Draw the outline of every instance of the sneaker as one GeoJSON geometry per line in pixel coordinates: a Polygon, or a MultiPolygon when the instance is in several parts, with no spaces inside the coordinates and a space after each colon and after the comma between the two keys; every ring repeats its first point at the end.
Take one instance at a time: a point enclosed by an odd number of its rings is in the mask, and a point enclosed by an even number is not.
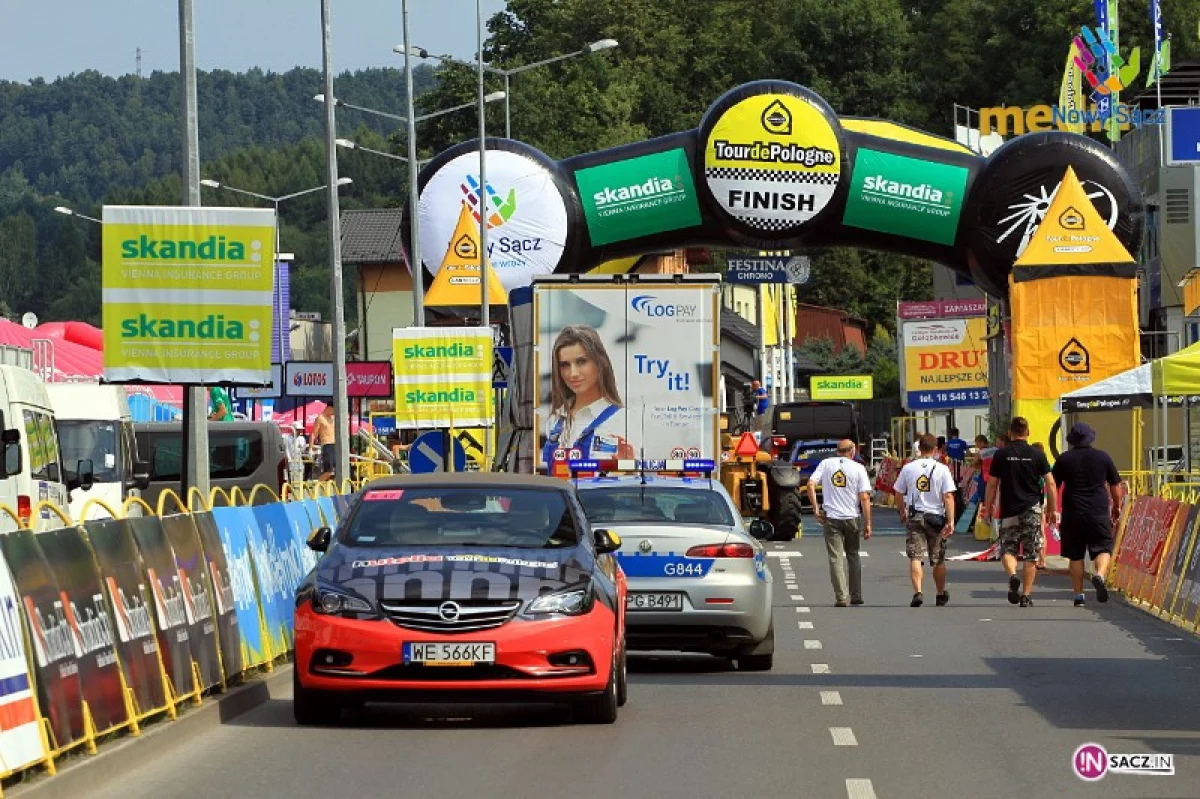
{"type": "Polygon", "coordinates": [[[1102,603],[1107,602],[1109,593],[1104,578],[1098,575],[1093,575],[1091,580],[1096,592],[1098,601],[1102,603]]]}
{"type": "Polygon", "coordinates": [[[1007,598],[1010,604],[1018,604],[1020,597],[1019,591],[1021,586],[1020,578],[1015,574],[1008,577],[1008,591],[1007,598]]]}
{"type": "Polygon", "coordinates": [[[922,593],[918,592],[913,595],[913,597],[909,607],[919,607],[923,605],[923,597],[922,593]]]}
{"type": "Polygon", "coordinates": [[[1080,593],[1074,596],[1074,607],[1081,607],[1085,606],[1085,597],[1083,593],[1080,593]]]}
{"type": "Polygon", "coordinates": [[[935,600],[936,606],[944,606],[948,603],[949,599],[949,595],[948,591],[943,593],[937,594],[935,600]]]}
{"type": "Polygon", "coordinates": [[[864,605],[864,600],[860,598],[856,599],[852,599],[850,604],[855,606],[864,605]]]}
{"type": "Polygon", "coordinates": [[[845,600],[837,600],[835,603],[835,607],[843,608],[848,606],[848,602],[845,600]]]}
{"type": "Polygon", "coordinates": [[[1022,595],[1019,599],[1019,604],[1022,608],[1026,607],[1030,607],[1034,605],[1033,601],[1029,595],[1022,595]]]}

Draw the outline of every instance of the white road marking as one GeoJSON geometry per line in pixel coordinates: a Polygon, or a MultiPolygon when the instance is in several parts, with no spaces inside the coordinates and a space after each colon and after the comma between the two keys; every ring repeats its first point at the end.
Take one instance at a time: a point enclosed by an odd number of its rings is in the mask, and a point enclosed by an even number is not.
{"type": "Polygon", "coordinates": [[[846,784],[848,799],[876,799],[876,795],[873,788],[871,779],[847,779],[846,784]]]}
{"type": "Polygon", "coordinates": [[[801,606],[796,608],[797,613],[810,613],[810,608],[806,606],[801,606]]]}
{"type": "Polygon", "coordinates": [[[839,691],[821,691],[820,694],[822,705],[833,706],[833,705],[842,706],[843,702],[839,691]]]}
{"type": "Polygon", "coordinates": [[[860,557],[870,557],[870,553],[865,551],[861,551],[860,553],[860,557]]]}
{"type": "Polygon", "coordinates": [[[803,595],[797,594],[792,594],[789,598],[793,601],[803,601],[804,599],[803,595]]]}
{"type": "Polygon", "coordinates": [[[804,641],[804,648],[810,650],[817,650],[822,649],[822,643],[818,640],[808,639],[804,641]]]}
{"type": "Polygon", "coordinates": [[[795,591],[799,588],[798,584],[787,584],[786,589],[790,591],[795,591]]]}
{"type": "Polygon", "coordinates": [[[981,622],[990,622],[993,620],[989,618],[982,618],[978,620],[981,622]]]}
{"type": "Polygon", "coordinates": [[[857,746],[858,742],[851,727],[831,727],[829,729],[835,746],[857,746]]]}
{"type": "Polygon", "coordinates": [[[819,664],[815,663],[811,665],[812,673],[817,674],[827,674],[831,673],[830,668],[828,664],[819,664]]]}
{"type": "Polygon", "coordinates": [[[784,552],[771,552],[765,553],[771,557],[783,558],[796,557],[803,557],[803,553],[796,551],[786,551],[784,552]]]}
{"type": "Polygon", "coordinates": [[[913,654],[909,656],[912,658],[923,658],[923,655],[919,654],[913,654]]]}
{"type": "Polygon", "coordinates": [[[809,621],[801,621],[797,623],[799,629],[813,629],[813,622],[809,621]]]}

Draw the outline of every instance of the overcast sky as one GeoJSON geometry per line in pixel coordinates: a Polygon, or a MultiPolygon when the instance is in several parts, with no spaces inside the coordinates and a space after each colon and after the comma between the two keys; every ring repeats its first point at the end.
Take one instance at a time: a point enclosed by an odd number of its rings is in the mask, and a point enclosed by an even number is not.
{"type": "MultiPolygon", "coordinates": [[[[33,77],[53,78],[92,69],[111,75],[134,73],[136,49],[142,48],[142,74],[179,69],[178,4],[175,0],[0,0],[0,80],[27,81],[33,77]]],[[[280,73],[296,66],[321,67],[320,0],[194,0],[197,67],[204,70],[220,68],[239,72],[255,66],[280,73]]],[[[332,0],[333,61],[336,72],[367,67],[402,65],[402,58],[389,51],[403,40],[401,0],[332,0]]],[[[412,43],[430,50],[466,57],[476,51],[475,0],[409,0],[412,43]]],[[[503,8],[505,0],[482,0],[485,19],[503,8]]]]}

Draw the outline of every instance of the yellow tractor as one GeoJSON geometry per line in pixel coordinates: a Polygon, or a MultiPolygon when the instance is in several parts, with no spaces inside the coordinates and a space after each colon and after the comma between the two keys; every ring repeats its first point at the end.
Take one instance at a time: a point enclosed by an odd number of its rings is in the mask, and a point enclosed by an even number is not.
{"type": "Polygon", "coordinates": [[[784,541],[802,536],[800,477],[799,471],[787,461],[774,459],[771,455],[758,449],[756,442],[751,453],[751,436],[723,432],[721,438],[720,480],[746,519],[760,518],[769,521],[775,528],[769,540],[784,541]]]}

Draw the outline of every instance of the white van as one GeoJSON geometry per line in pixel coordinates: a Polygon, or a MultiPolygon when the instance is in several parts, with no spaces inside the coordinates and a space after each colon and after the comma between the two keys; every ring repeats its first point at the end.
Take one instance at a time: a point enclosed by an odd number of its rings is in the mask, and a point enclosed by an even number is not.
{"type": "MultiPolygon", "coordinates": [[[[19,517],[24,525],[36,530],[52,529],[62,526],[61,521],[45,508],[35,518],[31,518],[33,508],[41,501],[49,501],[66,511],[68,504],[68,493],[64,478],[54,413],[44,384],[37,374],[21,365],[15,356],[28,352],[6,347],[0,357],[0,411],[3,415],[3,444],[4,464],[0,471],[0,504],[8,507],[19,517]]],[[[0,533],[18,529],[11,516],[0,511],[0,533]]]]}
{"type": "MultiPolygon", "coordinates": [[[[100,504],[92,504],[85,519],[80,515],[90,499],[99,499],[117,512],[129,496],[139,496],[148,484],[148,470],[138,460],[128,396],[123,387],[91,383],[48,383],[46,387],[57,421],[66,481],[70,490],[70,515],[77,522],[110,517],[100,504]],[[89,465],[92,477],[90,488],[86,485],[89,465]]],[[[130,515],[141,515],[140,505],[130,507],[130,515]]]]}

